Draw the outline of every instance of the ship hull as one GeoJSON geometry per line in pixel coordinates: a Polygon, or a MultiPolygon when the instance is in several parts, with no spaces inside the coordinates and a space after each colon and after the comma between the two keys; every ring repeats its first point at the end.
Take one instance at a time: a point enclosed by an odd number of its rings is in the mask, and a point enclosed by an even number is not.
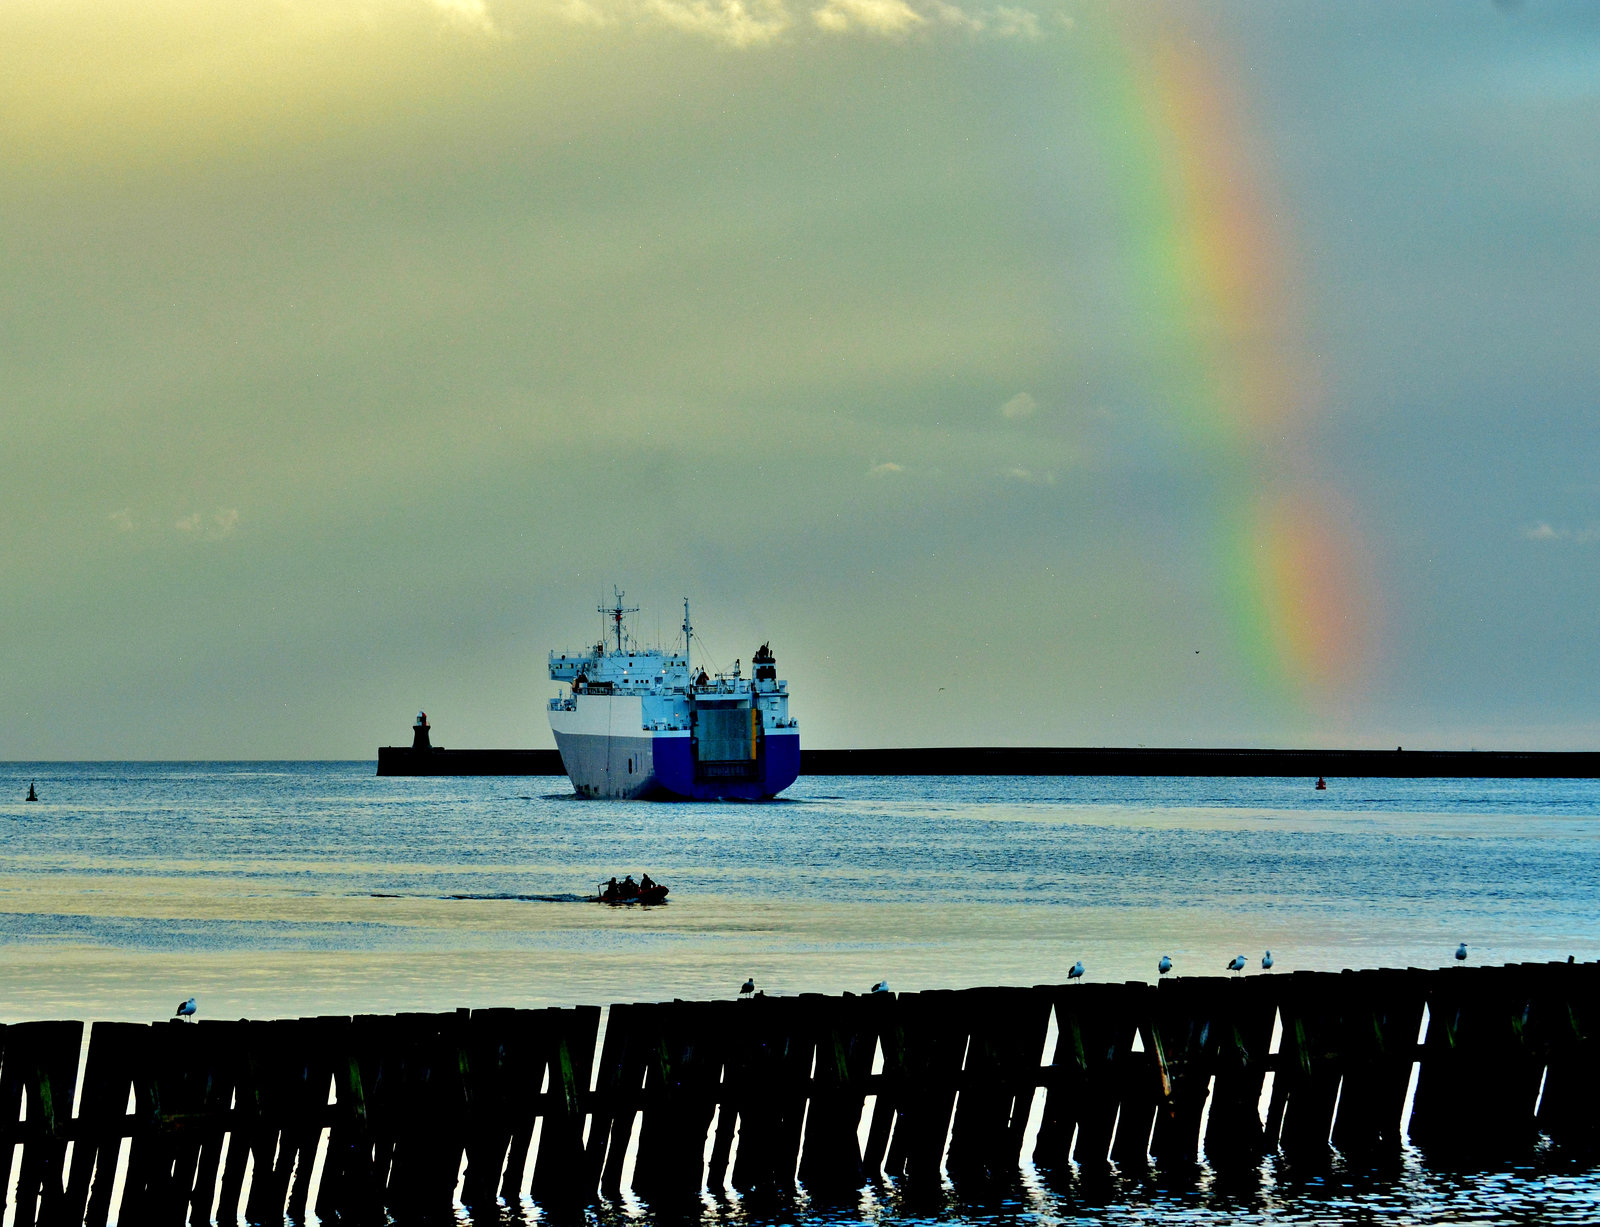
{"type": "Polygon", "coordinates": [[[640,726],[638,699],[630,696],[583,696],[575,710],[551,712],[552,731],[565,768],[578,796],[601,799],[759,800],[771,798],[790,786],[799,775],[800,758],[798,729],[765,730],[758,755],[747,762],[696,762],[690,735],[683,730],[645,731],[640,726]]]}

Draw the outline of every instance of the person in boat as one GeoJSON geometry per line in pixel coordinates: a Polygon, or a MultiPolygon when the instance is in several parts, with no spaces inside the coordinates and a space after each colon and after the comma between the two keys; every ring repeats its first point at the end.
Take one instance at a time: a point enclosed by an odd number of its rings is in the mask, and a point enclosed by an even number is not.
{"type": "Polygon", "coordinates": [[[611,902],[616,900],[619,896],[619,885],[616,878],[612,876],[606,885],[602,893],[601,897],[604,901],[611,902]]]}
{"type": "Polygon", "coordinates": [[[621,896],[626,899],[637,898],[640,888],[629,873],[625,878],[620,888],[621,896]]]}
{"type": "Polygon", "coordinates": [[[651,878],[647,873],[641,874],[641,880],[639,886],[641,893],[651,892],[657,888],[657,884],[651,878]]]}

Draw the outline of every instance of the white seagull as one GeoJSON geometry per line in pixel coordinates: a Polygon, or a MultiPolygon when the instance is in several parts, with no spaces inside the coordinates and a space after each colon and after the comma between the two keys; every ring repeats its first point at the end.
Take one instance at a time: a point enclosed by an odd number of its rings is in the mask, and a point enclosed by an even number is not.
{"type": "Polygon", "coordinates": [[[886,979],[882,979],[873,986],[870,991],[875,994],[882,993],[886,993],[890,990],[886,979]]]}
{"type": "Polygon", "coordinates": [[[1467,943],[1463,942],[1459,944],[1454,956],[1456,960],[1463,961],[1467,959],[1468,955],[1467,943]]]}
{"type": "Polygon", "coordinates": [[[1073,980],[1080,979],[1084,976],[1084,965],[1082,961],[1078,959],[1068,973],[1069,982],[1073,980]]]}
{"type": "Polygon", "coordinates": [[[1274,964],[1274,959],[1269,949],[1264,954],[1261,961],[1261,966],[1263,970],[1270,970],[1274,964]]]}
{"type": "Polygon", "coordinates": [[[747,979],[738,991],[740,996],[744,996],[753,995],[755,988],[753,977],[747,979]]]}
{"type": "Polygon", "coordinates": [[[1246,964],[1246,960],[1242,954],[1234,957],[1227,965],[1226,969],[1236,973],[1242,971],[1246,964]]]}
{"type": "Polygon", "coordinates": [[[179,1004],[175,1011],[175,1017],[180,1017],[186,1019],[192,1018],[195,1014],[197,1010],[196,1001],[195,997],[191,997],[179,1004]]]}
{"type": "Polygon", "coordinates": [[[1158,964],[1158,973],[1163,976],[1170,972],[1173,965],[1172,961],[1169,956],[1163,955],[1158,964]]]}

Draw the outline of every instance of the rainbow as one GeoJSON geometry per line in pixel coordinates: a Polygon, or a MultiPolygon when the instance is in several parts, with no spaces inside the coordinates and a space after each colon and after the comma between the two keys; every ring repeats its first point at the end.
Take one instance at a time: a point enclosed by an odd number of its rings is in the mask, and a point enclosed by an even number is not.
{"type": "Polygon", "coordinates": [[[1124,281],[1143,339],[1150,402],[1213,479],[1217,600],[1227,617],[1243,667],[1261,693],[1317,711],[1340,704],[1360,681],[1370,657],[1371,601],[1364,552],[1351,510],[1310,456],[1307,434],[1319,399],[1319,383],[1301,327],[1293,253],[1247,131],[1239,72],[1226,67],[1222,38],[1213,31],[1177,26],[1173,9],[1129,9],[1102,13],[1103,23],[1078,30],[1088,45],[1086,90],[1129,252],[1124,281]]]}

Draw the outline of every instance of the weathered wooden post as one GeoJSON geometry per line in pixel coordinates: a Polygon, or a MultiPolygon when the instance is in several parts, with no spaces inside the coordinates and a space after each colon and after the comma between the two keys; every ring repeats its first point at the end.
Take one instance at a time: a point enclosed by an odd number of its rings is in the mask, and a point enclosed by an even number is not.
{"type": "MultiPolygon", "coordinates": [[[[376,1075],[376,1058],[368,1049],[375,1026],[370,1016],[363,1022],[349,1018],[321,1018],[336,1105],[315,1210],[320,1220],[352,1224],[378,1222],[383,1216],[383,1187],[375,1168],[373,1135],[368,1114],[365,1078],[376,1075]]],[[[234,1148],[230,1146],[230,1167],[234,1148]]]]}
{"type": "Polygon", "coordinates": [[[1282,1037],[1266,1132],[1268,1146],[1276,1142],[1291,1163],[1320,1165],[1331,1157],[1329,1137],[1338,1096],[1340,1075],[1337,1040],[1341,1027],[1341,977],[1331,973],[1297,971],[1280,980],[1282,1037]]]}
{"type": "Polygon", "coordinates": [[[946,989],[899,995],[894,1044],[885,1046],[885,1073],[896,1085],[896,1118],[885,1166],[886,1175],[925,1187],[937,1186],[968,1037],[967,1020],[960,995],[946,989]]]}
{"type": "MultiPolygon", "coordinates": [[[[1142,1117],[1145,1136],[1139,1138],[1141,1156],[1153,1113],[1153,1101],[1149,1086],[1150,1064],[1131,1049],[1154,988],[1143,984],[1075,984],[1049,988],[1059,1034],[1034,1161],[1041,1169],[1064,1168],[1070,1155],[1084,1169],[1104,1168],[1108,1161],[1120,1111],[1125,1097],[1133,1106],[1133,1115],[1142,1117]]],[[[1139,1125],[1130,1126],[1129,1136],[1139,1133],[1139,1125]]]]}
{"type": "Polygon", "coordinates": [[[1591,1084],[1596,1063],[1600,1058],[1600,962],[1551,964],[1534,997],[1538,1031],[1549,1060],[1537,1116],[1537,1125],[1558,1144],[1591,1146],[1600,1141],[1600,1112],[1596,1112],[1591,1084]]]}
{"type": "Polygon", "coordinates": [[[1211,1078],[1215,1070],[1221,1033],[1229,1024],[1220,981],[1209,976],[1160,981],[1156,995],[1155,1032],[1165,1094],[1158,1110],[1150,1145],[1151,1155],[1161,1163],[1188,1163],[1198,1159],[1201,1122],[1211,1078]]]}
{"type": "Polygon", "coordinates": [[[1386,969],[1343,973],[1340,984],[1343,1026],[1339,1039],[1342,1079],[1332,1137],[1333,1145],[1347,1156],[1395,1156],[1404,1142],[1401,1130],[1404,1103],[1415,1059],[1417,1040],[1426,994],[1426,972],[1386,969]]]}
{"type": "Polygon", "coordinates": [[[816,1048],[816,1065],[806,1123],[799,1175],[809,1194],[825,1198],[861,1188],[868,1176],[862,1161],[862,1148],[858,1133],[879,1034],[879,1020],[893,1001],[889,994],[870,994],[861,998],[848,993],[838,998],[806,995],[816,1048]]]}
{"type": "Polygon", "coordinates": [[[619,1195],[626,1149],[630,1138],[646,1067],[644,1024],[650,1005],[625,1003],[611,1005],[607,1011],[604,1039],[599,1062],[595,1097],[586,1152],[586,1181],[592,1175],[603,1195],[613,1198],[619,1195]]]}
{"type": "Polygon", "coordinates": [[[1528,978],[1516,968],[1452,968],[1432,973],[1429,979],[1429,1026],[1421,1061],[1410,1129],[1411,1138],[1427,1152],[1489,1154],[1524,1148],[1533,1142],[1538,1091],[1544,1067],[1542,1058],[1525,1036],[1532,998],[1528,978]]]}
{"type": "Polygon", "coordinates": [[[678,1002],[654,1007],[645,1076],[644,1103],[633,1182],[634,1190],[656,1203],[693,1198],[701,1191],[706,1141],[715,1112],[725,1060],[727,1031],[731,1011],[742,1006],[739,1002],[678,1002]]]}
{"type": "Polygon", "coordinates": [[[815,1046],[815,1033],[807,1021],[808,1006],[800,999],[766,997],[733,1003],[727,1059],[727,1093],[738,1110],[739,1148],[733,1164],[732,1185],[742,1192],[793,1189],[797,1169],[806,1101],[815,1046]]]}
{"type": "MultiPolygon", "coordinates": [[[[537,1064],[547,1069],[549,1088],[544,1101],[538,1153],[534,1158],[532,1195],[544,1205],[561,1211],[593,1202],[598,1194],[598,1169],[590,1165],[584,1149],[584,1125],[601,1012],[597,1006],[541,1010],[537,1064]]],[[[531,1140],[531,1128],[527,1134],[518,1131],[513,1140],[511,1159],[519,1181],[531,1140]]]]}
{"type": "Polygon", "coordinates": [[[1013,1179],[1019,1175],[1021,1150],[1039,1076],[1051,1009],[1049,992],[1033,988],[969,989],[959,995],[969,1038],[951,1135],[948,1168],[953,1180],[989,1183],[1013,1179]]]}
{"type": "Polygon", "coordinates": [[[465,1136],[466,1169],[462,1184],[462,1203],[477,1215],[491,1215],[500,1195],[513,1135],[536,1117],[543,1063],[535,1061],[530,1012],[507,1008],[472,1010],[466,1022],[466,1077],[465,1086],[467,1121],[465,1136]]]}
{"type": "Polygon", "coordinates": [[[1281,976],[1257,976],[1236,982],[1222,981],[1223,999],[1228,1008],[1217,1041],[1211,1104],[1203,1146],[1208,1161],[1219,1167],[1255,1165],[1269,1148],[1261,1114],[1261,1103],[1275,1024],[1278,1020],[1281,976]]]}
{"type": "Polygon", "coordinates": [[[107,1222],[121,1140],[126,1134],[126,1110],[136,1060],[142,1059],[143,1042],[150,1029],[138,1023],[100,1022],[92,1024],[79,1104],[78,1131],[61,1222],[101,1227],[107,1222]]]}
{"type": "Polygon", "coordinates": [[[14,1169],[17,1183],[14,1224],[18,1227],[33,1227],[39,1216],[58,1220],[66,1202],[65,1154],[84,1025],[75,1021],[38,1021],[8,1025],[0,1035],[0,1147],[3,1151],[4,1192],[0,1192],[0,1202],[9,1197],[14,1169]],[[20,1165],[14,1159],[17,1141],[23,1141],[20,1165]],[[21,1121],[22,1104],[26,1103],[26,1127],[21,1121]]]}

